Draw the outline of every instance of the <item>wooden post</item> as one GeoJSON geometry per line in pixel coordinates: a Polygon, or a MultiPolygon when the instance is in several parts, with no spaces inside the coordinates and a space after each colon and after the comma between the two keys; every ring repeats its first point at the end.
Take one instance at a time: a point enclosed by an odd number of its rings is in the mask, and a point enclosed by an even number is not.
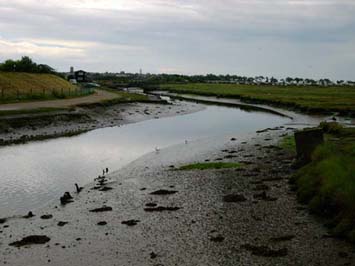
{"type": "Polygon", "coordinates": [[[318,145],[322,144],[324,141],[323,133],[322,129],[316,128],[312,128],[314,129],[307,129],[300,131],[299,131],[294,134],[295,138],[297,154],[297,160],[303,164],[310,163],[312,154],[318,145]]]}

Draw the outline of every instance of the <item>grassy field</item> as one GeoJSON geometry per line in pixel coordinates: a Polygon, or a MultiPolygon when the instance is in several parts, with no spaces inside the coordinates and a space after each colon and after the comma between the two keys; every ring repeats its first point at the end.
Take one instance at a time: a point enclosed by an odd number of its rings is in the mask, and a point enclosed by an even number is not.
{"type": "Polygon", "coordinates": [[[241,85],[231,84],[223,84],[192,83],[188,84],[165,84],[160,86],[160,89],[168,90],[172,92],[224,97],[235,98],[239,98],[246,101],[251,101],[263,103],[270,103],[288,107],[294,107],[303,111],[314,112],[340,112],[344,114],[355,114],[355,87],[323,87],[307,86],[303,87],[291,86],[286,87],[272,86],[241,85]]]}
{"type": "Polygon", "coordinates": [[[20,73],[11,72],[0,72],[0,103],[14,102],[19,101],[26,101],[47,99],[51,99],[71,97],[82,95],[84,92],[80,90],[75,86],[63,79],[55,75],[49,74],[20,73]]]}
{"type": "MultiPolygon", "coordinates": [[[[327,224],[334,235],[348,238],[350,241],[355,242],[355,143],[355,128],[343,128],[337,124],[333,123],[322,123],[323,131],[327,132],[325,139],[325,143],[317,148],[313,155],[311,163],[298,170],[291,181],[295,186],[300,201],[304,203],[308,203],[309,207],[312,212],[327,218],[328,222],[327,224]]],[[[289,143],[288,139],[285,143],[289,143]]]]}

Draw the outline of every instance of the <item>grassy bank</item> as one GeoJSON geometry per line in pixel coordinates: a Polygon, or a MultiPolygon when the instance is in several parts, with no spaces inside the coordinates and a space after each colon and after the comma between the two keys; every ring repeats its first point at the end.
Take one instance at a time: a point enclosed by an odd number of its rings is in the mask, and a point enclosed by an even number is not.
{"type": "Polygon", "coordinates": [[[344,237],[355,243],[355,145],[355,128],[343,128],[337,124],[333,123],[325,123],[321,125],[326,133],[325,143],[317,148],[313,154],[311,163],[298,170],[292,180],[298,195],[298,199],[302,202],[308,204],[311,211],[327,219],[327,224],[334,235],[344,237]]]}
{"type": "Polygon", "coordinates": [[[101,89],[117,94],[118,97],[113,99],[103,101],[96,103],[77,105],[81,107],[92,108],[100,106],[105,107],[117,104],[124,103],[132,103],[136,102],[149,103],[158,103],[163,104],[166,102],[158,100],[153,100],[146,95],[142,94],[125,92],[123,91],[103,87],[101,89]]]}
{"type": "Polygon", "coordinates": [[[241,99],[245,101],[249,101],[261,103],[268,103],[288,107],[292,107],[307,112],[340,112],[343,114],[348,114],[355,115],[355,88],[351,87],[326,87],[304,86],[300,87],[294,86],[281,87],[277,86],[235,85],[237,84],[218,84],[196,83],[188,84],[169,84],[161,85],[160,89],[168,90],[172,92],[195,94],[209,96],[216,96],[241,99]]]}
{"type": "Polygon", "coordinates": [[[45,100],[51,99],[66,98],[84,95],[85,94],[89,94],[89,91],[81,90],[64,79],[55,75],[51,74],[20,73],[14,72],[0,72],[0,103],[5,103],[22,101],[45,100]]]}

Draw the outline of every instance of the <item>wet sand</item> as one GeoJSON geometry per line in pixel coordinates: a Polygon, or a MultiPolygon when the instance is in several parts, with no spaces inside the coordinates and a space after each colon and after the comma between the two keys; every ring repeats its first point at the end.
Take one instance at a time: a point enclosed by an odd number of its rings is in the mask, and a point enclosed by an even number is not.
{"type": "Polygon", "coordinates": [[[0,223],[0,264],[9,265],[229,265],[355,265],[355,248],[342,240],[332,239],[323,225],[308,213],[306,207],[298,204],[295,193],[289,190],[288,179],[292,173],[293,154],[281,150],[275,146],[281,136],[292,133],[293,129],[283,127],[248,136],[228,136],[218,139],[206,139],[175,146],[145,155],[117,172],[111,173],[87,186],[78,194],[72,192],[73,202],[63,206],[59,204],[35,211],[35,217],[29,218],[14,217],[0,223]],[[173,169],[188,163],[207,161],[242,162],[242,169],[179,171],[173,169]],[[29,235],[40,235],[43,243],[17,247],[8,244],[21,245],[18,241],[29,235]]]}

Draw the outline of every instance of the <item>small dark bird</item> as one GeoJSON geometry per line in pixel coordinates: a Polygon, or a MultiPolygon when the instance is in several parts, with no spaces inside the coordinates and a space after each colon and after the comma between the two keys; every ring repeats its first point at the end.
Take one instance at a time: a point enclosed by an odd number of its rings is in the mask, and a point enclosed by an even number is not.
{"type": "Polygon", "coordinates": [[[60,201],[62,205],[67,205],[65,204],[69,203],[74,201],[71,199],[73,199],[69,192],[65,192],[63,196],[61,198],[60,196],[60,201]]]}
{"type": "Polygon", "coordinates": [[[78,193],[80,193],[83,188],[84,187],[79,187],[77,183],[75,183],[76,191],[78,193]]]}

